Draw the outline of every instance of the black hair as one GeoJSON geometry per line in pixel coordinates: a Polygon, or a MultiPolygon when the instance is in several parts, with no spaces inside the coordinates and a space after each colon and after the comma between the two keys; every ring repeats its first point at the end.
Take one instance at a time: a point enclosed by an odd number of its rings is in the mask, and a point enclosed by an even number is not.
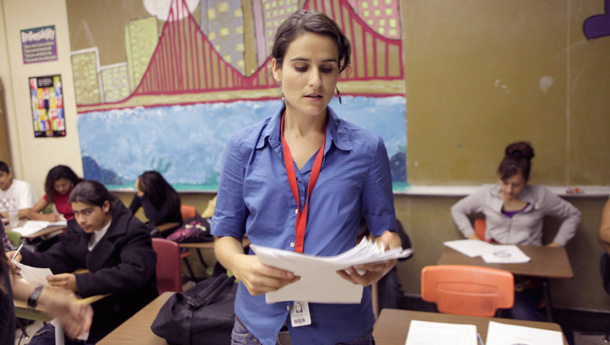
{"type": "Polygon", "coordinates": [[[166,181],[162,174],[156,171],[147,171],[140,175],[139,179],[138,189],[144,192],[144,193],[158,212],[166,201],[169,205],[169,210],[176,214],[180,214],[180,199],[178,194],[174,188],[166,181]]]}
{"type": "Polygon", "coordinates": [[[110,201],[110,211],[112,212],[116,208],[117,204],[121,202],[119,198],[110,194],[110,193],[103,184],[93,180],[82,180],[79,184],[74,187],[69,197],[69,203],[79,202],[96,206],[102,207],[106,201],[110,201]]]}
{"type": "Polygon", "coordinates": [[[75,174],[72,169],[67,166],[63,165],[59,165],[54,167],[48,172],[45,183],[45,192],[47,197],[47,201],[54,203],[54,185],[57,180],[62,179],[66,179],[70,181],[74,187],[83,180],[75,174]]]}
{"type": "Polygon", "coordinates": [[[338,50],[338,57],[339,73],[343,72],[350,64],[351,44],[336,22],[335,22],[324,13],[304,10],[300,10],[295,12],[282,22],[276,32],[271,55],[275,58],[278,69],[282,67],[284,57],[289,46],[293,41],[306,32],[309,32],[329,37],[336,42],[338,50]]]}
{"type": "Polygon", "coordinates": [[[0,161],[0,171],[3,171],[7,173],[7,175],[10,171],[10,168],[8,164],[6,162],[2,161],[0,161]]]}
{"type": "MultiPolygon", "coordinates": [[[[10,281],[8,282],[5,281],[5,273],[8,269],[8,260],[5,254],[4,243],[0,243],[0,295],[7,295],[7,284],[10,284],[10,281]]],[[[0,240],[2,240],[5,235],[5,231],[3,223],[0,223],[0,240]]]]}
{"type": "Polygon", "coordinates": [[[529,179],[531,167],[531,159],[535,156],[533,147],[528,142],[520,141],[508,145],[505,149],[505,155],[498,168],[497,172],[501,180],[504,181],[517,174],[521,173],[525,180],[528,181],[529,179]]]}

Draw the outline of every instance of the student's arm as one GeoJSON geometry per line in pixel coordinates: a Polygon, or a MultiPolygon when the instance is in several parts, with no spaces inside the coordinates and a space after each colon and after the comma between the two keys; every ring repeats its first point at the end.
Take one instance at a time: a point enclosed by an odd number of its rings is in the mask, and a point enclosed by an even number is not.
{"type": "Polygon", "coordinates": [[[141,198],[138,194],[134,195],[134,196],[130,205],[129,208],[133,215],[135,215],[138,210],[141,206],[141,198]]]}
{"type": "MultiPolygon", "coordinates": [[[[79,335],[88,332],[91,324],[93,313],[91,306],[81,302],[72,294],[67,291],[54,288],[44,287],[39,292],[38,303],[48,312],[53,316],[59,318],[60,322],[67,336],[72,339],[76,338],[79,335]]],[[[37,287],[32,285],[21,279],[18,279],[11,274],[11,281],[14,298],[23,301],[27,301],[37,287]]]]}
{"type": "Polygon", "coordinates": [[[26,217],[32,220],[41,220],[54,222],[59,220],[59,215],[54,213],[48,214],[42,214],[41,212],[48,207],[51,203],[49,202],[43,197],[34,205],[32,209],[30,209],[26,217]]]}
{"type": "Polygon", "coordinates": [[[482,212],[486,198],[486,196],[489,192],[486,186],[463,198],[451,207],[451,214],[458,229],[467,239],[480,240],[476,234],[468,216],[473,214],[482,212]]]}
{"type": "Polygon", "coordinates": [[[295,276],[294,273],[264,265],[260,261],[255,255],[250,255],[244,254],[242,244],[240,240],[236,238],[228,236],[216,237],[214,244],[214,248],[215,254],[219,262],[246,286],[251,295],[260,295],[269,292],[275,291],[291,283],[298,281],[300,277],[295,276]]]}
{"type": "Polygon", "coordinates": [[[563,221],[552,243],[548,244],[547,246],[552,247],[565,246],[568,241],[574,236],[580,221],[581,212],[575,207],[568,202],[561,198],[545,187],[546,191],[545,195],[542,201],[541,208],[545,210],[546,214],[557,217],[562,219],[563,221]]]}
{"type": "Polygon", "coordinates": [[[605,249],[610,255],[610,198],[606,203],[602,213],[602,219],[600,229],[600,242],[605,249]]]}

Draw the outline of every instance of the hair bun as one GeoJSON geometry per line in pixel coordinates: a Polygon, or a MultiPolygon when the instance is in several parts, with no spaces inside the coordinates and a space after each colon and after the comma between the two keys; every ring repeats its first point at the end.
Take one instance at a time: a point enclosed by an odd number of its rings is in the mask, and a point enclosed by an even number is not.
{"type": "Polygon", "coordinates": [[[535,156],[533,147],[527,142],[516,142],[507,146],[505,150],[505,155],[512,158],[519,159],[523,158],[529,161],[535,156]]]}

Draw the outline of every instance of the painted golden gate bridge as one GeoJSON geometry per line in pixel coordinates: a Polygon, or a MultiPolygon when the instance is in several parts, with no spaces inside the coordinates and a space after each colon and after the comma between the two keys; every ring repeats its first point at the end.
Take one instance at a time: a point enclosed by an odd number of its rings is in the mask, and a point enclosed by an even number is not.
{"type": "MultiPolygon", "coordinates": [[[[78,113],[83,113],[140,106],[148,107],[223,101],[275,99],[279,97],[279,90],[271,72],[271,57],[250,76],[245,76],[222,58],[205,35],[201,31],[197,23],[189,12],[184,0],[174,0],[172,6],[155,51],[140,84],[128,98],[118,102],[78,106],[78,113]]],[[[369,27],[354,11],[346,0],[308,0],[303,8],[324,12],[339,24],[352,43],[352,67],[340,74],[338,86],[343,94],[348,95],[383,96],[404,95],[404,69],[402,59],[402,41],[383,37],[369,27]]]]}

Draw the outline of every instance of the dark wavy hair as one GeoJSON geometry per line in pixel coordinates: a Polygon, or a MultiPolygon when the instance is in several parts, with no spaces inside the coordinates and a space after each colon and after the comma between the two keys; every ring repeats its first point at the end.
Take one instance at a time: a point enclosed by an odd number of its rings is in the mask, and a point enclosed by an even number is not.
{"type": "Polygon", "coordinates": [[[67,179],[75,186],[82,181],[82,178],[78,177],[73,171],[70,167],[63,165],[58,165],[49,170],[47,175],[45,183],[45,192],[47,196],[47,201],[54,202],[54,185],[57,180],[62,179],[67,179]]]}
{"type": "Polygon", "coordinates": [[[304,10],[300,10],[290,15],[287,19],[282,22],[276,32],[272,52],[272,56],[276,59],[276,63],[278,68],[282,67],[284,57],[289,46],[292,42],[304,33],[309,32],[329,37],[336,42],[339,54],[338,57],[339,73],[343,72],[350,65],[351,44],[338,25],[324,13],[304,10]]]}
{"type": "Polygon", "coordinates": [[[5,162],[4,161],[0,161],[0,171],[2,171],[8,174],[10,172],[10,168],[8,164],[5,162]]]}
{"type": "Polygon", "coordinates": [[[528,181],[529,179],[531,167],[531,159],[535,156],[533,147],[528,142],[520,141],[508,145],[505,149],[505,155],[498,168],[497,172],[501,180],[504,181],[517,174],[521,173],[525,180],[528,181]]]}
{"type": "Polygon", "coordinates": [[[82,180],[72,191],[69,198],[69,203],[80,202],[96,206],[103,207],[105,201],[110,201],[110,211],[115,210],[119,203],[121,203],[120,199],[109,192],[103,184],[93,180],[82,180]]]}
{"type": "Polygon", "coordinates": [[[178,194],[174,188],[166,181],[162,174],[156,171],[147,171],[140,175],[139,179],[138,189],[144,192],[144,193],[158,212],[166,201],[169,205],[169,210],[176,214],[180,214],[180,199],[178,194]]]}

